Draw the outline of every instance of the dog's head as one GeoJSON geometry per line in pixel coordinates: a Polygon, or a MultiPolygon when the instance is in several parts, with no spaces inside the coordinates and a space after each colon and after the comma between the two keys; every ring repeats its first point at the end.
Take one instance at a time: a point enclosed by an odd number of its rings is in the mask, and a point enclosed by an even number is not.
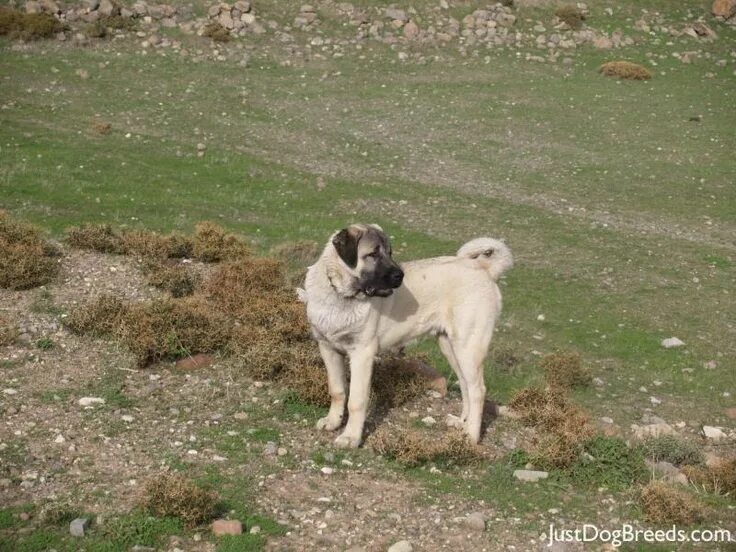
{"type": "Polygon", "coordinates": [[[392,258],[392,251],[389,239],[380,227],[374,224],[367,225],[359,224],[354,224],[340,231],[333,236],[331,242],[343,266],[345,274],[350,276],[352,288],[369,296],[387,297],[402,284],[404,274],[401,268],[392,258]]]}

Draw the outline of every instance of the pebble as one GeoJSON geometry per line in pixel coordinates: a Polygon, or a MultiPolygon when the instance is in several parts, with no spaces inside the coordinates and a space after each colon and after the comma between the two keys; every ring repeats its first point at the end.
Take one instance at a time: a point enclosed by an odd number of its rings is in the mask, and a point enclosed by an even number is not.
{"type": "Polygon", "coordinates": [[[718,442],[726,439],[727,437],[726,433],[720,427],[710,426],[703,426],[703,433],[706,438],[713,441],[718,442]]]}
{"type": "Polygon", "coordinates": [[[277,444],[276,443],[272,441],[268,441],[264,447],[263,454],[266,456],[273,456],[277,454],[278,450],[277,444]]]}
{"type": "Polygon", "coordinates": [[[65,443],[66,440],[63,435],[59,434],[54,440],[54,442],[58,444],[62,444],[65,443]]]}
{"type": "Polygon", "coordinates": [[[549,476],[548,472],[531,470],[514,470],[513,476],[518,480],[526,482],[536,482],[542,479],[545,479],[549,476]]]}
{"type": "Polygon", "coordinates": [[[134,421],[134,417],[131,415],[122,415],[121,418],[124,422],[130,423],[134,421]]]}
{"type": "Polygon", "coordinates": [[[12,388],[7,388],[3,390],[3,393],[7,395],[15,395],[17,394],[17,390],[12,388]]]}
{"type": "Polygon", "coordinates": [[[212,533],[217,536],[226,535],[238,535],[242,534],[242,523],[237,520],[231,520],[219,519],[212,523],[212,533]]]}
{"type": "Polygon", "coordinates": [[[486,518],[482,513],[478,512],[474,512],[465,517],[465,525],[470,529],[476,531],[481,532],[485,531],[486,527],[486,518]]]}
{"type": "Polygon", "coordinates": [[[105,404],[105,399],[97,397],[83,397],[78,400],[78,404],[81,406],[86,407],[97,405],[105,404]]]}
{"type": "Polygon", "coordinates": [[[326,475],[330,475],[334,473],[334,469],[330,467],[326,466],[323,466],[320,471],[324,474],[326,475]]]}
{"type": "Polygon", "coordinates": [[[412,544],[406,540],[402,540],[395,543],[388,548],[388,552],[412,552],[413,548],[412,544]]]}
{"type": "Polygon", "coordinates": [[[677,337],[671,337],[666,339],[662,340],[661,345],[665,348],[669,349],[670,348],[680,347],[686,344],[677,337]]]}
{"type": "Polygon", "coordinates": [[[432,426],[436,424],[436,420],[431,416],[427,416],[421,419],[422,423],[423,423],[428,426],[432,426]]]}
{"type": "Polygon", "coordinates": [[[73,520],[70,524],[69,530],[71,535],[77,537],[83,537],[90,524],[89,518],[78,518],[73,520]]]}
{"type": "Polygon", "coordinates": [[[256,525],[254,525],[250,528],[249,533],[252,534],[257,534],[261,532],[261,530],[260,526],[256,525]]]}

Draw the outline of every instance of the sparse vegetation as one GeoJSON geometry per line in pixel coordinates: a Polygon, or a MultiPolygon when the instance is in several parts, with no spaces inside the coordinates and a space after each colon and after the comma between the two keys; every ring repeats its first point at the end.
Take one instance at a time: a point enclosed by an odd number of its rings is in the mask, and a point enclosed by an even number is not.
{"type": "Polygon", "coordinates": [[[677,524],[690,525],[702,521],[705,516],[705,509],[693,496],[680,488],[676,488],[660,481],[653,481],[642,489],[640,495],[640,502],[644,511],[647,521],[657,524],[677,524]]]}
{"type": "Polygon", "coordinates": [[[44,13],[25,13],[16,9],[6,6],[0,6],[0,36],[8,36],[13,39],[18,39],[28,41],[33,40],[50,38],[60,32],[65,31],[64,25],[51,15],[44,13]]]}
{"type": "Polygon", "coordinates": [[[542,390],[528,388],[520,391],[510,401],[509,406],[519,414],[523,423],[537,429],[539,435],[535,450],[531,455],[534,464],[544,467],[567,468],[578,460],[586,442],[593,436],[594,432],[587,415],[578,407],[571,403],[563,392],[553,389],[542,390]]]}
{"type": "Polygon", "coordinates": [[[691,482],[701,487],[710,492],[721,495],[726,495],[732,497],[736,497],[736,458],[731,458],[707,467],[692,465],[685,465],[682,470],[691,482]]]}
{"type": "Polygon", "coordinates": [[[205,221],[196,225],[194,235],[193,253],[194,257],[204,262],[216,262],[226,260],[234,260],[243,258],[251,255],[251,249],[245,240],[233,234],[227,232],[220,226],[211,222],[205,221]]]}
{"type": "Polygon", "coordinates": [[[229,42],[231,38],[230,32],[224,27],[220,24],[216,22],[210,22],[204,29],[203,36],[210,38],[214,41],[224,43],[229,42]]]}
{"type": "Polygon", "coordinates": [[[196,279],[185,265],[165,262],[151,263],[146,267],[147,281],[152,286],[168,292],[175,298],[191,295],[194,291],[196,286],[196,279]]]}
{"type": "Polygon", "coordinates": [[[573,479],[578,484],[592,488],[604,487],[612,491],[623,490],[636,483],[640,482],[647,476],[648,472],[640,449],[629,447],[625,441],[619,438],[598,435],[585,442],[583,449],[583,455],[570,468],[569,472],[573,479]]]}
{"type": "Polygon", "coordinates": [[[12,344],[15,340],[17,336],[17,327],[6,318],[0,315],[0,347],[6,346],[12,344]]]}
{"type": "Polygon", "coordinates": [[[36,347],[41,350],[46,351],[52,349],[54,346],[54,341],[47,336],[39,338],[36,342],[36,347]]]}
{"type": "Polygon", "coordinates": [[[613,61],[605,63],[599,68],[599,72],[605,76],[616,77],[620,79],[637,80],[649,80],[652,76],[651,72],[643,66],[638,64],[626,61],[613,61]]]}
{"type": "Polygon", "coordinates": [[[583,364],[580,354],[575,352],[556,352],[546,356],[540,361],[540,365],[544,372],[546,382],[551,387],[555,387],[567,389],[589,385],[592,379],[590,372],[583,364]]]}
{"type": "Polygon", "coordinates": [[[470,443],[464,433],[450,430],[441,434],[425,432],[419,430],[406,428],[393,428],[381,427],[368,437],[367,442],[375,452],[409,467],[417,466],[431,462],[453,465],[466,465],[475,463],[481,460],[483,456],[479,447],[470,443]]]}
{"type": "Polygon", "coordinates": [[[83,225],[67,229],[66,234],[66,242],[73,247],[107,253],[121,254],[125,252],[121,237],[114,231],[110,225],[104,224],[83,224],[83,225]]]}
{"type": "Polygon", "coordinates": [[[582,11],[574,5],[562,5],[555,12],[555,16],[562,22],[568,25],[571,29],[576,30],[582,27],[585,17],[582,11]]]}
{"type": "Polygon", "coordinates": [[[145,484],[140,502],[141,506],[150,513],[158,518],[172,517],[180,519],[187,526],[192,527],[210,521],[216,514],[219,497],[215,492],[202,488],[189,479],[181,475],[173,473],[162,473],[149,479],[145,484]]]}
{"type": "Polygon", "coordinates": [[[684,440],[674,435],[662,435],[660,436],[647,438],[642,442],[641,447],[645,456],[650,459],[656,462],[661,461],[665,461],[677,466],[689,465],[698,466],[704,464],[704,456],[700,447],[692,442],[684,440]]]}
{"type": "Polygon", "coordinates": [[[14,219],[5,212],[0,211],[0,287],[16,290],[22,290],[40,286],[49,282],[56,276],[59,270],[58,258],[59,254],[58,250],[43,238],[39,229],[29,224],[14,219]]]}

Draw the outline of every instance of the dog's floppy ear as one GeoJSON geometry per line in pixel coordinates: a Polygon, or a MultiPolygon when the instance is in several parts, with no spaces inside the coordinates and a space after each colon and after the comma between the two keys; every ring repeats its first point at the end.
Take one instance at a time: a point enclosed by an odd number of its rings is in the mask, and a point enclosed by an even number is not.
{"type": "Polygon", "coordinates": [[[351,268],[357,267],[358,245],[361,235],[352,233],[346,228],[336,234],[332,241],[332,243],[342,260],[351,268]]]}

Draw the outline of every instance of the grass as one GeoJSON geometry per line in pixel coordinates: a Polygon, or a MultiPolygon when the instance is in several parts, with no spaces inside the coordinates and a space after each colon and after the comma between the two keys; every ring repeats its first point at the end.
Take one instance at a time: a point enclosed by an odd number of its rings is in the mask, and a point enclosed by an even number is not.
{"type": "Polygon", "coordinates": [[[613,61],[605,63],[599,68],[599,72],[605,76],[616,77],[620,79],[637,80],[647,80],[652,78],[652,73],[644,66],[632,62],[624,61],[613,61]]]}
{"type": "MultiPolygon", "coordinates": [[[[483,234],[506,237],[519,261],[502,283],[504,310],[492,347],[514,352],[513,370],[496,370],[493,353],[485,365],[487,386],[493,398],[506,403],[520,388],[543,383],[535,352],[579,350],[591,375],[605,380],[605,387],[576,387],[573,398],[593,416],[613,416],[622,428],[637,420],[654,392],[663,401],[656,412],[670,422],[683,419],[706,422],[733,402],[716,391],[736,387],[734,335],[727,323],[734,269],[733,112],[724,100],[734,87],[733,67],[718,68],[712,61],[728,58],[735,30],[718,25],[719,40],[696,46],[711,57],[686,66],[670,56],[674,49],[691,49],[686,39],[635,34],[642,44],[615,50],[618,59],[642,60],[654,78],[641,82],[599,78],[596,71],[611,55],[583,46],[571,55],[574,65],[526,63],[512,52],[496,49],[463,58],[449,49],[436,52],[445,59],[420,65],[395,63],[395,53],[369,41],[361,51],[286,67],[258,48],[247,71],[230,62],[194,64],[175,55],[141,55],[133,44],[116,44],[115,56],[98,47],[75,49],[53,43],[17,51],[3,41],[0,72],[15,77],[4,82],[3,123],[0,128],[0,196],[4,207],[60,236],[67,226],[91,223],[191,234],[196,220],[214,220],[229,232],[253,237],[253,249],[266,251],[283,241],[310,240],[322,245],[331,232],[354,220],[376,221],[390,232],[399,261],[453,252],[466,239],[483,234]],[[105,137],[88,132],[89,122],[99,117],[116,129],[105,137]],[[688,344],[681,350],[663,350],[658,343],[674,334],[688,344]],[[196,157],[196,144],[207,137],[207,156],[196,157]],[[74,79],[77,68],[88,68],[90,80],[74,79]],[[716,370],[699,370],[709,360],[719,361],[716,370]],[[653,379],[664,383],[653,392],[653,379]]],[[[561,492],[551,481],[530,488],[514,483],[506,466],[496,466],[471,490],[455,476],[441,477],[416,468],[416,478],[429,488],[481,497],[531,513],[558,506],[561,492]]],[[[687,10],[708,10],[706,4],[652,2],[620,2],[608,18],[602,2],[591,2],[587,26],[627,32],[643,8],[660,11],[671,26],[680,26],[687,10]]],[[[433,364],[450,373],[434,345],[421,345],[433,364]]],[[[555,8],[544,7],[520,16],[549,22],[555,8]]],[[[281,8],[266,2],[258,5],[259,16],[280,18],[281,8]]],[[[186,47],[196,52],[199,37],[182,37],[186,47]]]]}
{"type": "Polygon", "coordinates": [[[663,435],[656,437],[651,437],[644,440],[641,445],[642,450],[645,456],[655,462],[664,461],[677,466],[689,465],[694,466],[700,466],[704,464],[704,456],[702,451],[702,447],[690,441],[686,441],[674,435],[663,435]]]}
{"type": "Polygon", "coordinates": [[[446,466],[460,466],[479,463],[483,456],[479,447],[469,443],[466,437],[463,433],[453,430],[440,434],[406,428],[388,428],[383,426],[369,436],[368,444],[375,452],[393,460],[407,467],[413,467],[431,462],[446,466]]]}
{"type": "Polygon", "coordinates": [[[577,461],[569,470],[569,475],[576,484],[595,489],[603,487],[613,491],[623,491],[638,483],[644,481],[648,473],[641,450],[629,447],[625,441],[619,438],[599,436],[595,436],[584,444],[584,450],[585,456],[577,461]]]}

